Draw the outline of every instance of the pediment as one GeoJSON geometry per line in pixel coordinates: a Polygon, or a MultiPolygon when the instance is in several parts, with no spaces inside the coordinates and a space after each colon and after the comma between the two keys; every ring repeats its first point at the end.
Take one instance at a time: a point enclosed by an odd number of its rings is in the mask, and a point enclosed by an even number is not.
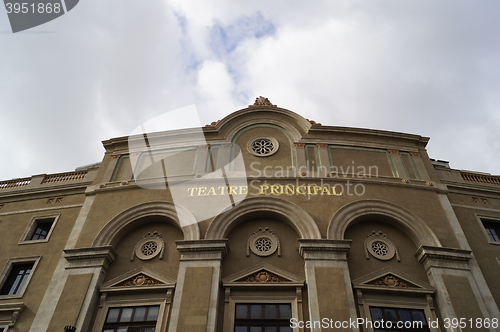
{"type": "Polygon", "coordinates": [[[145,268],[138,268],[112,279],[102,284],[100,288],[101,292],[107,292],[131,290],[146,289],[160,289],[175,288],[176,281],[173,279],[145,268]]]}
{"type": "Polygon", "coordinates": [[[410,275],[391,267],[387,267],[351,281],[355,289],[390,290],[408,292],[431,293],[435,290],[433,286],[418,279],[410,275]]]}
{"type": "Polygon", "coordinates": [[[304,279],[289,272],[267,263],[260,263],[222,279],[223,285],[226,286],[248,286],[252,285],[265,286],[300,286],[304,285],[305,279],[304,279]]]}

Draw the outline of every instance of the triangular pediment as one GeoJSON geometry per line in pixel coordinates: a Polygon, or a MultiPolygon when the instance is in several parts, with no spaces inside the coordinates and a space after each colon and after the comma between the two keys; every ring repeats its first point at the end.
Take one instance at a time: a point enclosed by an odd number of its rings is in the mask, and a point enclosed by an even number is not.
{"type": "Polygon", "coordinates": [[[356,279],[352,281],[354,288],[358,289],[389,290],[409,292],[433,293],[435,289],[431,285],[420,280],[410,275],[391,267],[387,267],[356,279]]]}
{"type": "Polygon", "coordinates": [[[163,289],[176,287],[175,286],[176,281],[173,279],[145,268],[138,268],[110,280],[102,284],[100,288],[101,292],[107,292],[142,289],[163,289]]]}
{"type": "Polygon", "coordinates": [[[222,279],[224,286],[241,286],[260,285],[264,286],[268,285],[272,285],[279,286],[277,285],[299,286],[304,285],[305,279],[304,279],[289,272],[267,263],[260,263],[222,279]]]}

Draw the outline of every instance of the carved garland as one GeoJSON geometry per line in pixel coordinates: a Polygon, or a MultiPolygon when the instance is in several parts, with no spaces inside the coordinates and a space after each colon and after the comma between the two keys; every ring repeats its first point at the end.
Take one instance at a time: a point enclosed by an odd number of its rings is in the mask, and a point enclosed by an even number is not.
{"type": "Polygon", "coordinates": [[[287,282],[288,280],[286,279],[266,271],[260,271],[244,278],[238,281],[244,282],[261,283],[263,283],[287,282]]]}
{"type": "Polygon", "coordinates": [[[255,254],[259,256],[268,256],[273,254],[278,249],[278,256],[281,256],[281,244],[279,238],[275,235],[273,231],[266,227],[265,229],[260,228],[252,234],[249,238],[247,242],[246,256],[248,257],[250,254],[250,250],[255,254]]]}
{"type": "Polygon", "coordinates": [[[416,288],[415,286],[395,276],[391,275],[387,275],[387,276],[382,277],[372,281],[368,283],[368,284],[380,286],[397,287],[404,288],[416,288]]]}
{"type": "Polygon", "coordinates": [[[393,242],[387,238],[387,236],[381,232],[374,232],[369,233],[364,243],[365,256],[367,260],[370,258],[370,254],[376,258],[382,260],[389,260],[396,256],[398,262],[401,260],[397,248],[393,242]]]}
{"type": "Polygon", "coordinates": [[[117,287],[125,287],[138,286],[157,285],[162,284],[162,283],[148,276],[143,274],[140,274],[135,277],[127,280],[117,285],[117,287]]]}
{"type": "Polygon", "coordinates": [[[133,261],[135,256],[142,260],[149,260],[159,255],[160,255],[160,259],[163,259],[164,252],[165,248],[165,244],[160,234],[155,231],[152,233],[150,232],[141,239],[135,246],[131,255],[131,261],[133,261]]]}

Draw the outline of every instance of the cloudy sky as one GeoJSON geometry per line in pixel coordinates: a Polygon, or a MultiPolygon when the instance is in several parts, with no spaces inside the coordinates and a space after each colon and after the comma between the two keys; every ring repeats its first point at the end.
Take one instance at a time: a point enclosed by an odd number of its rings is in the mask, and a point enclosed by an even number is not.
{"type": "Polygon", "coordinates": [[[275,104],[327,125],[358,127],[405,132],[431,137],[427,148],[431,158],[450,161],[451,167],[500,174],[500,5],[499,1],[353,0],[318,1],[152,0],[82,0],[73,10],[53,21],[20,33],[12,34],[5,9],[0,11],[0,179],[19,178],[37,174],[70,171],[79,166],[101,161],[104,151],[101,141],[114,137],[126,136],[142,123],[171,110],[195,104],[203,124],[210,123],[250,104],[260,95],[267,97],[275,104]]]}

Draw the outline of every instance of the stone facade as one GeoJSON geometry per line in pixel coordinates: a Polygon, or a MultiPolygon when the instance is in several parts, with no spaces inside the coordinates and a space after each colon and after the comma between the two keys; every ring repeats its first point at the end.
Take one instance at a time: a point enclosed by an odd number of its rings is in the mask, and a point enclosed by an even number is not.
{"type": "MultiPolygon", "coordinates": [[[[257,98],[256,103],[203,128],[204,140],[194,137],[191,130],[148,134],[148,145],[143,144],[144,135],[116,138],[103,142],[106,151],[102,162],[84,170],[0,182],[0,290],[0,332],[55,332],[74,325],[78,332],[166,331],[170,332],[311,331],[375,331],[368,323],[392,314],[396,321],[427,321],[422,331],[499,331],[500,280],[500,177],[489,174],[454,170],[446,162],[429,159],[425,148],[429,138],[402,133],[321,125],[273,104],[265,98],[257,98]],[[346,323],[363,319],[366,323],[354,326],[346,323]],[[462,326],[452,326],[455,318],[462,326]]],[[[393,328],[380,328],[379,331],[405,331],[393,328]]]]}

